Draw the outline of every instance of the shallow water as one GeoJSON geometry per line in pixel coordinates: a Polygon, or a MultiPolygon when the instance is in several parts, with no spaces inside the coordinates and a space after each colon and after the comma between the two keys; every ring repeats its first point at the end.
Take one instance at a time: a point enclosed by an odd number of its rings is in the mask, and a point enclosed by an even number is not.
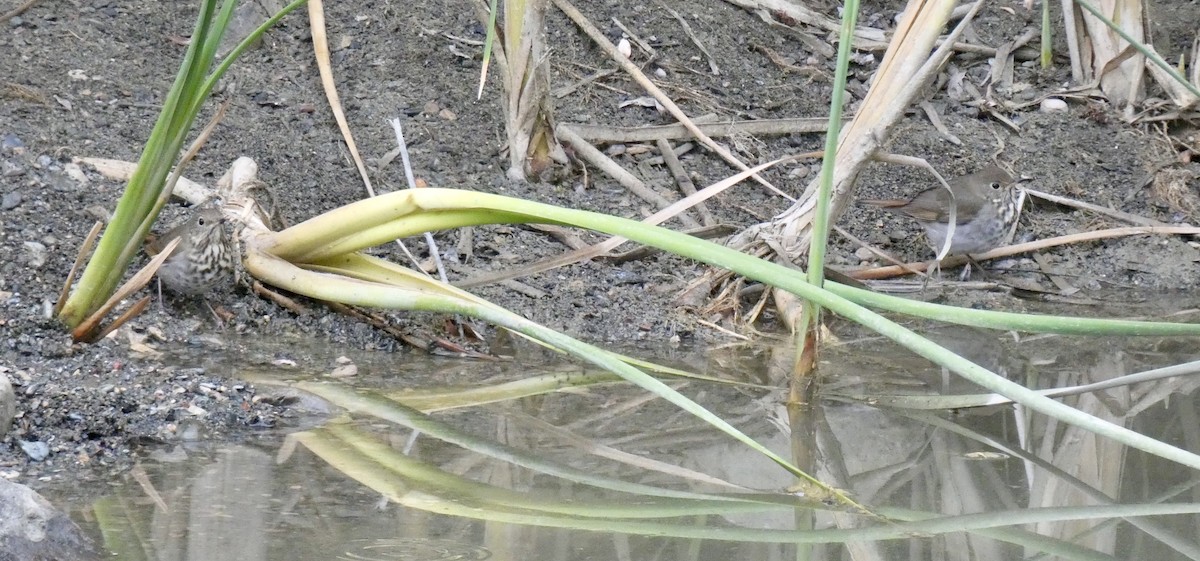
{"type": "MultiPolygon", "coordinates": [[[[675,383],[678,389],[774,450],[891,522],[812,503],[833,500],[812,490],[800,499],[792,476],[756,452],[635,387],[613,384],[445,410],[427,416],[411,411],[396,413],[436,422],[415,435],[410,428],[361,413],[334,419],[324,426],[297,420],[300,437],[258,436],[236,442],[201,441],[143,449],[141,470],[112,483],[110,491],[75,514],[119,559],[354,559],[790,559],[807,554],[820,559],[1025,559],[1053,549],[1064,559],[1198,559],[1195,472],[1013,406],[925,411],[868,405],[890,396],[973,393],[972,385],[874,339],[833,344],[822,357],[822,401],[788,417],[781,391],[694,381],[675,383]],[[615,481],[696,494],[764,493],[752,497],[779,504],[735,507],[687,497],[657,497],[614,490],[615,481]],[[1079,508],[1117,501],[1175,514],[1135,518],[1127,511],[1079,508]],[[947,516],[936,525],[905,527],[900,520],[947,516]],[[1030,519],[1045,507],[1072,507],[1076,510],[1030,519]],[[1000,512],[996,520],[954,516],[1000,512]],[[576,474],[602,478],[582,484],[576,474]]],[[[1197,358],[1189,341],[1164,339],[1110,340],[1007,336],[953,329],[930,336],[1009,378],[1039,388],[1087,383],[1197,358]]],[[[1200,450],[1195,379],[1178,377],[1062,399],[1091,413],[1190,450],[1200,450]]],[[[357,357],[360,373],[349,385],[392,391],[406,399],[433,385],[486,385],[542,373],[579,374],[579,366],[480,362],[407,357],[401,366],[380,354],[357,357]]],[[[789,363],[785,351],[741,348],[711,349],[702,359],[672,350],[680,364],[709,374],[758,381],[778,379],[772,365],[789,363]]],[[[304,379],[309,375],[283,371],[279,379],[304,379]]]]}

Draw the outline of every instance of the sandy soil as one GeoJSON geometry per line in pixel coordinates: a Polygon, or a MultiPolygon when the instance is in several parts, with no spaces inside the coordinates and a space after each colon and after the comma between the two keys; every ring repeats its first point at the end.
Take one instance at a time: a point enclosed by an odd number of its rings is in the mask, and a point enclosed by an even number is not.
{"type": "MultiPolygon", "coordinates": [[[[233,318],[220,330],[199,302],[168,298],[112,338],[95,345],[73,345],[49,314],[71,260],[98,211],[113,208],[123,185],[85,169],[86,180],[68,174],[65,165],[74,155],[136,160],[184,50],[180,43],[193,27],[193,2],[42,2],[0,30],[0,313],[0,367],[17,385],[20,415],[0,447],[0,468],[23,479],[61,476],[83,466],[122,466],[136,440],[221,437],[292,422],[289,408],[208,366],[209,354],[232,353],[270,364],[277,356],[254,348],[254,340],[285,337],[378,352],[413,352],[372,328],[317,307],[300,317],[233,286],[210,299],[233,318]],[[34,463],[20,443],[46,442],[50,455],[34,463]]],[[[360,148],[373,163],[394,146],[388,118],[404,118],[415,172],[431,185],[475,189],[630,217],[645,216],[649,206],[600,173],[570,173],[556,183],[526,185],[505,180],[498,84],[493,78],[480,101],[475,96],[482,28],[466,2],[329,3],[327,18],[341,95],[360,148]]],[[[1171,193],[1145,186],[1150,172],[1177,158],[1160,128],[1125,125],[1102,101],[1073,101],[1066,113],[1008,113],[1020,131],[1008,129],[967,101],[951,100],[944,87],[930,93],[930,102],[961,144],[952,144],[919,112],[911,114],[886,147],[893,152],[926,157],[946,175],[962,174],[999,158],[1044,190],[1172,223],[1197,222],[1196,164],[1170,166],[1179,179],[1171,193]]],[[[291,223],[365,196],[318,84],[305,17],[293,14],[235,66],[217,98],[231,101],[230,112],[187,175],[211,183],[239,155],[254,157],[291,223]]],[[[659,6],[610,1],[585,3],[584,12],[614,39],[620,34],[613,17],[653,45],[660,57],[645,68],[664,71],[660,83],[689,114],[748,119],[821,116],[826,111],[833,62],[750,12],[716,0],[672,2],[712,53],[719,77],[671,15],[659,6]],[[768,51],[809,70],[793,71],[774,64],[768,51]]],[[[693,263],[665,255],[624,263],[591,262],[520,279],[548,295],[538,300],[494,285],[475,291],[538,321],[595,342],[702,342],[722,337],[673,301],[678,291],[704,270],[693,263]]],[[[1128,289],[1191,290],[1199,283],[1197,243],[1177,238],[1133,237],[1048,250],[1045,261],[1087,297],[1128,289]]],[[[618,105],[643,93],[618,71],[556,101],[557,117],[565,122],[619,125],[668,124],[672,119],[650,108],[618,105]]],[[[503,270],[565,251],[564,245],[542,232],[519,227],[485,227],[473,231],[474,252],[457,258],[478,270],[503,270]]],[[[548,20],[555,88],[615,66],[562,15],[553,9],[548,20]]],[[[907,260],[930,257],[912,222],[855,206],[839,222],[852,233],[907,260]]],[[[708,205],[720,222],[739,228],[768,219],[786,208],[788,202],[748,183],[719,196],[708,205]]],[[[1026,213],[1018,236],[1028,240],[1119,224],[1098,215],[1040,204],[1026,213]]],[[[859,178],[861,196],[909,196],[930,182],[917,170],[878,163],[859,178]]],[[[822,146],[820,134],[796,134],[779,137],[736,137],[728,144],[752,163],[822,146]]],[[[1014,37],[1032,21],[1018,3],[989,5],[974,30],[978,41],[992,46],[1014,37]]],[[[1015,99],[1033,100],[1069,82],[1066,60],[1060,58],[1049,72],[1025,63],[1015,68],[1015,99]]],[[[679,197],[668,170],[641,161],[655,155],[628,145],[619,160],[667,197],[679,197]]],[[[697,185],[707,185],[732,173],[719,159],[693,151],[682,159],[697,185]]],[[[770,170],[766,177],[798,194],[817,165],[805,163],[770,170]]],[[[1029,259],[1009,259],[1000,275],[1056,291],[1029,259]]],[[[420,334],[441,331],[440,318],[391,314],[401,329],[420,334]]],[[[952,62],[977,87],[988,69],[985,57],[962,55],[952,62]]],[[[859,268],[858,247],[835,236],[832,262],[840,268],[859,268]]],[[[867,56],[852,68],[851,111],[863,93],[874,62],[867,56]]],[[[1155,29],[1169,61],[1191,40],[1167,25],[1155,29]]],[[[376,187],[386,191],[404,187],[399,164],[376,170],[376,187]]],[[[886,27],[900,4],[866,6],[863,22],[886,27]]],[[[1197,4],[1171,3],[1171,22],[1200,20],[1197,4]]],[[[982,296],[994,307],[1023,310],[1027,304],[1003,293],[982,296]]],[[[1165,131],[1196,149],[1194,130],[1174,124],[1165,131]]],[[[461,232],[438,233],[442,248],[456,248],[461,232]]],[[[164,224],[187,212],[175,206],[165,211],[164,224]]],[[[300,366],[323,372],[328,363],[300,366]]]]}

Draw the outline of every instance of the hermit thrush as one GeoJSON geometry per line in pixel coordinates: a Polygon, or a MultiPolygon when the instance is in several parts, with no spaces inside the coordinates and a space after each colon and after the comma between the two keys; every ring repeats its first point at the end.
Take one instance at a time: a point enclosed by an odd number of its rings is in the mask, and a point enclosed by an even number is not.
{"type": "Polygon", "coordinates": [[[154,244],[159,249],[178,237],[180,242],[158,270],[157,275],[163,286],[175,293],[186,295],[195,295],[207,291],[228,277],[233,267],[233,251],[225,231],[221,211],[215,208],[207,208],[198,211],[189,219],[177,225],[159,238],[154,244]]]}
{"type": "MultiPolygon", "coordinates": [[[[976,254],[988,251],[1002,244],[1017,218],[1018,192],[1014,185],[1024,179],[1016,179],[997,166],[991,165],[975,173],[957,178],[948,182],[956,210],[955,223],[949,254],[976,254]]],[[[862,200],[861,202],[889,211],[907,215],[917,220],[925,230],[928,242],[935,252],[940,251],[946,239],[952,201],[949,193],[942,185],[924,190],[910,200],[862,200]]]]}

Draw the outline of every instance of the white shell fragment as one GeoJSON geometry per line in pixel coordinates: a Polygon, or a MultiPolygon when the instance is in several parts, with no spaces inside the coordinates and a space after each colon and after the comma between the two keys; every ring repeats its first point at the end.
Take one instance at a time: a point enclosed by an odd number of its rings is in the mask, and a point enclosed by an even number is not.
{"type": "Polygon", "coordinates": [[[1067,103],[1064,100],[1056,98],[1046,98],[1041,103],[1041,111],[1045,113],[1062,112],[1067,111],[1068,107],[1067,103]]]}
{"type": "Polygon", "coordinates": [[[622,37],[617,45],[617,49],[621,54],[627,58],[631,57],[632,51],[631,44],[627,38],[622,37]]]}

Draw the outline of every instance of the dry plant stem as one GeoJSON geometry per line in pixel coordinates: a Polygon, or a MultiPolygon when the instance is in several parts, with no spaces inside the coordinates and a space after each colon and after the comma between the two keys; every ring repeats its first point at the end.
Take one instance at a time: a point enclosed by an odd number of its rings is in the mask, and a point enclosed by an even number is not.
{"type": "MultiPolygon", "coordinates": [[[[581,138],[591,141],[610,143],[647,142],[659,139],[676,140],[692,139],[694,136],[686,125],[681,124],[635,127],[619,127],[579,123],[561,123],[558,128],[568,128],[581,138]]],[[[778,135],[804,133],[825,133],[828,127],[828,119],[813,118],[769,119],[750,121],[701,123],[699,117],[693,120],[696,127],[705,134],[714,137],[728,136],[734,134],[774,134],[778,135]]]]}
{"type": "Polygon", "coordinates": [[[581,87],[590,83],[618,72],[618,70],[611,68],[597,71],[582,79],[569,85],[560,87],[552,90],[551,95],[557,99],[560,99],[575,92],[581,87]]]}
{"type": "Polygon", "coordinates": [[[1059,289],[1059,293],[1065,295],[1071,295],[1081,290],[1067,282],[1063,277],[1056,273],[1046,257],[1040,252],[1032,252],[1030,255],[1044,275],[1059,289]]]}
{"type": "MultiPolygon", "coordinates": [[[[676,159],[690,152],[696,148],[696,144],[691,142],[686,142],[673,147],[673,155],[676,159]]],[[[647,158],[640,163],[651,166],[660,165],[666,165],[663,156],[655,156],[653,157],[647,158]]]]}
{"type": "Polygon", "coordinates": [[[521,225],[523,227],[548,234],[554,239],[568,248],[573,250],[580,249],[591,245],[585,241],[573,230],[567,227],[550,224],[531,224],[521,225]]]}
{"type": "Polygon", "coordinates": [[[1133,224],[1144,226],[1162,227],[1189,226],[1185,224],[1170,224],[1133,214],[1092,204],[1074,199],[1051,194],[1035,190],[1024,188],[1026,194],[1058,204],[1098,213],[1116,219],[1133,224]]]}
{"type": "Polygon", "coordinates": [[[930,102],[925,101],[918,104],[936,130],[948,141],[957,146],[960,146],[964,143],[945,126],[936,110],[930,102]]]}
{"type": "Polygon", "coordinates": [[[1079,20],[1082,16],[1082,10],[1075,4],[1074,0],[1061,0],[1060,6],[1064,21],[1065,37],[1067,45],[1072,74],[1072,82],[1081,83],[1087,81],[1083,71],[1081,49],[1080,36],[1083,32],[1082,26],[1079,20]]]}
{"type": "Polygon", "coordinates": [[[0,22],[5,22],[22,14],[26,11],[34,6],[39,0],[27,0],[25,3],[2,15],[0,15],[0,22]]]}
{"type": "MultiPolygon", "coordinates": [[[[498,284],[506,288],[535,300],[539,300],[547,297],[548,293],[524,283],[510,279],[498,281],[498,284]]],[[[461,276],[477,276],[481,274],[480,270],[458,263],[450,263],[450,270],[461,276]]]]}
{"type": "MultiPolygon", "coordinates": [[[[867,249],[873,254],[896,266],[903,267],[908,267],[906,264],[887,253],[871,245],[851,234],[839,226],[835,225],[833,229],[837,233],[859,246],[867,249]]],[[[919,275],[925,275],[923,270],[912,269],[907,272],[919,275]]]]}
{"type": "Polygon", "coordinates": [[[619,19],[613,17],[612,21],[623,33],[630,41],[649,56],[652,60],[658,57],[656,50],[651,47],[648,43],[622,23],[619,19]]]}
{"type": "Polygon", "coordinates": [[[708,327],[713,330],[728,336],[739,340],[748,342],[752,340],[750,337],[737,333],[711,322],[704,320],[696,320],[697,324],[708,327]]]}
{"type": "Polygon", "coordinates": [[[566,154],[554,136],[554,125],[552,105],[549,101],[550,85],[547,44],[544,18],[548,0],[525,0],[520,2],[503,2],[503,33],[498,35],[493,47],[493,55],[501,71],[501,79],[504,89],[504,116],[509,159],[508,178],[522,181],[538,176],[555,164],[569,163],[566,154]]]}
{"type": "MultiPolygon", "coordinates": [[[[1130,59],[1137,51],[1131,48],[1124,50],[1111,60],[1088,81],[1075,86],[1064,88],[1060,91],[1043,97],[1070,97],[1065,94],[1079,93],[1078,99],[1093,100],[1108,101],[1107,96],[1099,90],[1101,78],[1114,70],[1121,64],[1130,59]]],[[[1041,99],[1021,104],[1005,103],[1006,107],[1025,108],[1041,102],[1041,99]]]]}
{"type": "MultiPolygon", "coordinates": [[[[89,165],[106,178],[121,181],[128,181],[132,176],[137,164],[133,162],[101,158],[84,157],[72,159],[75,163],[89,165]]],[[[173,195],[193,205],[198,205],[211,198],[212,194],[211,190],[201,184],[180,176],[172,191],[173,195]]]]}
{"type": "Polygon", "coordinates": [[[1193,44],[1191,60],[1193,61],[1191,74],[1189,78],[1192,83],[1200,86],[1200,63],[1197,62],[1200,61],[1200,36],[1198,36],[1193,39],[1193,44]]]}
{"type": "Polygon", "coordinates": [[[251,284],[252,291],[257,295],[271,301],[298,316],[305,316],[308,312],[307,308],[300,304],[295,300],[280,293],[270,289],[255,279],[251,284]]]}
{"type": "MultiPolygon", "coordinates": [[[[763,289],[754,305],[746,312],[744,321],[740,322],[752,330],[752,326],[758,321],[763,311],[771,300],[771,292],[763,289]]],[[[739,296],[746,294],[746,290],[738,291],[739,296]]]]}
{"type": "Polygon", "coordinates": [[[322,0],[309,0],[308,9],[313,46],[322,86],[333,114],[369,196],[374,197],[375,193],[365,166],[359,154],[356,143],[349,128],[332,73],[322,0]]]}
{"type": "MultiPolygon", "coordinates": [[[[1123,38],[1086,10],[1081,13],[1081,19],[1088,43],[1085,47],[1072,52],[1086,57],[1082,62],[1085,72],[1091,72],[1093,77],[1099,80],[1100,89],[1116,107],[1125,106],[1127,116],[1131,115],[1133,103],[1139,101],[1144,94],[1143,82],[1146,57],[1136,52],[1118,64],[1110,67],[1109,63],[1123,54],[1129,46],[1123,38]]],[[[1135,41],[1144,43],[1144,3],[1140,0],[1109,1],[1103,6],[1104,12],[1135,41]]]]}
{"type": "Polygon", "coordinates": [[[413,348],[428,351],[431,341],[406,334],[375,314],[369,314],[355,307],[335,302],[324,302],[331,310],[346,316],[363,322],[382,331],[398,341],[413,348]]]}
{"type": "MultiPolygon", "coordinates": [[[[410,158],[404,138],[400,118],[393,118],[390,122],[393,128],[402,162],[407,184],[409,189],[416,189],[416,184],[410,158]]],[[[424,237],[430,253],[434,260],[440,280],[444,283],[449,283],[437,244],[431,232],[425,232],[424,237]]],[[[418,262],[401,241],[397,240],[399,246],[416,266],[418,262]]]]}
{"type": "Polygon", "coordinates": [[[1011,87],[1013,66],[1010,60],[1014,51],[1023,46],[1039,35],[1040,31],[1035,28],[1028,28],[1021,36],[1009,43],[1001,45],[993,56],[994,62],[991,72],[991,86],[1001,85],[1007,87],[1011,87]]]}
{"type": "MultiPolygon", "coordinates": [[[[688,176],[686,171],[677,157],[669,141],[659,138],[656,143],[664,163],[671,172],[681,191],[688,197],[696,193],[695,185],[688,176]]],[[[696,208],[700,215],[705,226],[711,226],[717,223],[705,203],[697,203],[696,208]]]]}
{"type": "MultiPolygon", "coordinates": [[[[836,34],[840,29],[840,22],[811,10],[800,3],[787,0],[725,0],[730,3],[751,10],[762,10],[767,12],[780,14],[804,24],[821,29],[824,32],[832,32],[836,34]]],[[[886,34],[882,30],[859,26],[854,31],[854,48],[876,50],[888,45],[886,34]]],[[[831,51],[828,56],[833,56],[831,51]]]]}
{"type": "Polygon", "coordinates": [[[825,71],[813,66],[798,66],[776,51],[764,45],[756,43],[750,43],[753,48],[768,58],[768,60],[781,70],[785,72],[794,72],[806,76],[809,80],[813,80],[819,77],[827,81],[832,79],[825,71]]]}
{"type": "Polygon", "coordinates": [[[823,40],[799,28],[784,24],[776,20],[767,10],[755,10],[754,12],[766,25],[782,32],[801,43],[805,47],[817,56],[822,57],[827,59],[835,56],[836,52],[830,44],[823,40]]]}
{"type": "MultiPolygon", "coordinates": [[[[875,75],[873,84],[856,115],[842,132],[839,142],[830,212],[831,224],[842,214],[852,197],[854,179],[863,165],[875,156],[877,146],[886,140],[890,132],[919,92],[936,74],[952,52],[950,45],[972,18],[964,18],[939,48],[930,55],[930,50],[938,38],[937,34],[954,6],[949,0],[932,0],[928,3],[917,0],[910,0],[891,45],[875,75]]],[[[812,216],[816,205],[816,182],[809,185],[802,199],[774,220],[750,227],[730,242],[731,247],[744,249],[761,244],[769,245],[781,258],[788,259],[805,254],[808,248],[812,216]]],[[[982,2],[973,4],[978,11],[982,2]]]]}
{"type": "MultiPolygon", "coordinates": [[[[1166,235],[1200,235],[1200,227],[1134,227],[1118,228],[1073,234],[1002,247],[972,257],[980,261],[1058,246],[1110,238],[1149,234],[1166,235]]],[[[912,270],[926,270],[928,263],[913,263],[902,266],[892,266],[849,272],[850,277],[862,280],[881,279],[908,273],[912,270]]],[[[952,256],[941,262],[945,266],[956,266],[968,262],[964,256],[952,256]]]]}
{"type": "MultiPolygon", "coordinates": [[[[634,79],[640,85],[664,107],[702,143],[715,152],[728,162],[744,172],[750,167],[742,162],[727,149],[700,130],[694,122],[631,61],[617,50],[616,46],[587,20],[585,16],[567,0],[553,0],[554,4],[561,10],[634,79]]],[[[760,177],[754,176],[755,180],[777,194],[793,201],[796,200],[760,177]]]]}
{"type": "Polygon", "coordinates": [[[92,343],[103,339],[118,328],[139,315],[147,308],[151,300],[151,296],[145,296],[139,300],[131,307],[116,318],[108,325],[104,327],[97,333],[83,342],[92,343]]]}
{"type": "Polygon", "coordinates": [[[658,5],[665,10],[677,20],[684,32],[703,55],[708,63],[712,75],[716,76],[720,75],[720,71],[716,63],[714,58],[695,34],[686,20],[681,15],[662,0],[657,0],[658,5]]]}
{"type": "MultiPolygon", "coordinates": [[[[556,133],[560,141],[567,143],[573,147],[577,156],[587,161],[618,181],[623,186],[639,197],[661,209],[669,207],[672,203],[647,186],[639,179],[586,141],[575,135],[571,130],[560,127],[556,133]]],[[[687,215],[679,214],[680,220],[691,229],[701,225],[687,215]]]]}
{"type": "MultiPolygon", "coordinates": [[[[998,49],[986,46],[959,42],[955,42],[952,46],[956,52],[983,55],[984,57],[991,58],[996,56],[998,49]]],[[[1040,54],[1037,49],[1030,47],[1022,47],[1012,51],[1011,56],[1017,60],[1024,61],[1037,60],[1040,54]]],[[[936,45],[940,46],[943,42],[939,41],[936,45]]],[[[964,5],[969,8],[972,5],[964,5]]]]}

